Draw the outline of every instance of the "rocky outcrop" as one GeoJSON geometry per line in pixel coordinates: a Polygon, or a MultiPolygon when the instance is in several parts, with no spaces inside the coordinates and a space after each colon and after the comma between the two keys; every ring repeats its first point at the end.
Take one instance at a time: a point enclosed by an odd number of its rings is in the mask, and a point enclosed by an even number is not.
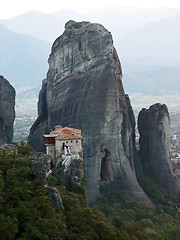
{"type": "Polygon", "coordinates": [[[84,165],[85,173],[87,196],[90,205],[93,205],[98,197],[100,184],[107,183],[112,183],[123,193],[128,193],[133,197],[143,202],[150,203],[150,201],[137,182],[134,166],[134,116],[128,96],[124,92],[121,79],[122,75],[120,62],[117,55],[110,32],[101,25],[88,22],[79,22],[69,21],[65,26],[65,31],[53,44],[51,53],[49,59],[49,70],[47,74],[47,78],[43,83],[39,99],[39,115],[34,125],[32,126],[29,138],[29,142],[36,150],[40,151],[44,149],[41,134],[48,132],[57,125],[68,126],[81,129],[84,141],[83,148],[84,165]]]}
{"type": "Polygon", "coordinates": [[[0,150],[4,149],[8,151],[17,153],[18,151],[16,145],[12,144],[3,144],[0,146],[0,150]]]}
{"type": "MultiPolygon", "coordinates": [[[[84,186],[83,185],[84,172],[83,165],[83,158],[81,153],[79,156],[80,157],[69,156],[68,158],[69,163],[66,165],[61,165],[64,160],[64,158],[62,158],[60,165],[61,166],[57,166],[55,170],[56,170],[61,177],[66,188],[66,189],[71,190],[74,185],[84,186]]],[[[67,158],[66,156],[65,158],[67,158]]]]}
{"type": "Polygon", "coordinates": [[[31,163],[31,165],[35,168],[36,172],[36,175],[41,178],[46,179],[47,175],[47,174],[50,170],[51,167],[50,164],[52,160],[51,156],[49,155],[47,155],[41,152],[36,152],[36,153],[30,156],[29,159],[31,163]]]}
{"type": "Polygon", "coordinates": [[[174,174],[170,160],[169,147],[169,130],[170,122],[168,110],[166,105],[157,103],[153,105],[148,109],[144,109],[139,113],[138,122],[138,127],[140,135],[140,141],[139,139],[140,147],[140,155],[142,163],[142,167],[144,172],[154,176],[158,182],[160,184],[168,190],[168,192],[179,197],[180,197],[180,182],[175,174],[174,174]]]}
{"type": "Polygon", "coordinates": [[[14,89],[6,79],[2,76],[0,76],[0,145],[6,143],[10,143],[12,142],[13,134],[13,127],[15,116],[15,108],[14,110],[15,104],[15,91],[14,89]]]}
{"type": "Polygon", "coordinates": [[[52,187],[45,185],[47,186],[45,186],[48,192],[48,196],[50,200],[55,204],[53,205],[60,207],[60,210],[63,211],[64,211],[64,207],[60,193],[56,188],[52,187]]]}

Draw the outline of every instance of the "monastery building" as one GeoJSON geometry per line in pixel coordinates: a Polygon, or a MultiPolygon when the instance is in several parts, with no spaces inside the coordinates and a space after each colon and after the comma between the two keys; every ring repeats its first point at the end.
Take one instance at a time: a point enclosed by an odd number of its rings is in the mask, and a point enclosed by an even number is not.
{"type": "Polygon", "coordinates": [[[63,127],[59,125],[55,127],[55,130],[50,132],[50,134],[48,134],[44,135],[46,148],[46,154],[51,155],[52,158],[55,164],[56,165],[60,160],[63,156],[69,156],[76,155],[80,152],[82,152],[82,141],[81,130],[73,128],[65,127],[63,129],[63,127]]]}

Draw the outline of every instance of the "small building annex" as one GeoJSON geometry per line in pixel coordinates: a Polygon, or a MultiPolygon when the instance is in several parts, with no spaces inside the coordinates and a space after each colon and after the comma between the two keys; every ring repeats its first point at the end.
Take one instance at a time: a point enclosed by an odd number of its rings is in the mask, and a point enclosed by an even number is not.
{"type": "Polygon", "coordinates": [[[73,128],[65,127],[63,129],[63,127],[59,125],[55,127],[55,130],[50,132],[50,134],[48,134],[44,135],[46,148],[46,154],[51,155],[52,158],[55,164],[56,165],[62,157],[63,155],[65,156],[69,156],[77,154],[80,152],[82,152],[82,141],[81,130],[73,128]]]}

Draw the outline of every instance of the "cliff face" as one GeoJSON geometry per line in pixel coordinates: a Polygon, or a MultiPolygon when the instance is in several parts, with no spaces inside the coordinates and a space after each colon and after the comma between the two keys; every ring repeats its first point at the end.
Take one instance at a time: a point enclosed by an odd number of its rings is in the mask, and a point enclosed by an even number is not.
{"type": "Polygon", "coordinates": [[[49,155],[47,155],[41,152],[37,152],[35,153],[29,157],[29,159],[31,163],[31,165],[35,168],[36,172],[36,174],[37,176],[42,178],[45,179],[47,178],[47,173],[50,169],[50,164],[52,160],[51,156],[49,155]]]}
{"type": "Polygon", "coordinates": [[[180,197],[180,182],[173,172],[172,166],[170,162],[169,145],[169,127],[170,123],[168,110],[166,105],[158,104],[154,104],[148,109],[142,109],[139,115],[138,120],[138,127],[140,135],[140,155],[141,157],[143,170],[146,172],[151,172],[150,175],[154,173],[156,177],[158,182],[164,187],[172,194],[180,197]]]}
{"type": "Polygon", "coordinates": [[[12,142],[13,134],[13,125],[15,117],[15,109],[14,111],[15,103],[15,91],[13,87],[11,86],[7,80],[2,77],[4,76],[0,76],[0,145],[6,143],[10,143],[12,142]]]}
{"type": "MultiPolygon", "coordinates": [[[[83,184],[84,171],[83,168],[83,158],[81,155],[79,159],[76,157],[72,158],[74,157],[72,156],[69,164],[68,162],[68,165],[59,166],[61,167],[59,169],[57,166],[56,170],[61,177],[63,181],[64,185],[67,188],[65,189],[71,190],[74,185],[82,186],[83,184]]],[[[63,158],[62,161],[64,160],[63,158]]]]}
{"type": "Polygon", "coordinates": [[[95,204],[99,191],[100,183],[113,183],[122,193],[128,193],[133,197],[143,202],[150,203],[150,201],[139,185],[136,178],[133,161],[134,157],[134,116],[128,96],[125,95],[121,80],[122,73],[120,63],[115,49],[113,46],[112,36],[102,25],[85,22],[78,23],[70,20],[66,25],[64,33],[54,42],[49,59],[49,70],[47,74],[47,78],[43,83],[39,99],[39,114],[38,118],[32,127],[29,138],[29,143],[38,151],[44,150],[44,144],[42,138],[42,134],[49,131],[59,124],[63,126],[69,126],[81,129],[84,141],[83,148],[85,175],[88,201],[90,205],[95,204]]]}
{"type": "Polygon", "coordinates": [[[51,129],[49,131],[48,127],[48,123],[47,104],[46,93],[47,83],[47,79],[44,79],[42,84],[42,88],[39,94],[38,109],[38,117],[32,126],[30,130],[30,134],[28,138],[28,142],[37,152],[41,151],[45,152],[44,137],[42,136],[46,133],[49,133],[51,129]]]}

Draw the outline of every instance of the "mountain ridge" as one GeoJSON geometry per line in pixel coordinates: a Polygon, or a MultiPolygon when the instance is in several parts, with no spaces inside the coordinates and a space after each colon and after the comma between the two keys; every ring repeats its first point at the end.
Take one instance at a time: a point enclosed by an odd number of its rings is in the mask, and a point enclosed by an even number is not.
{"type": "Polygon", "coordinates": [[[0,40],[0,45],[1,59],[0,66],[1,74],[5,76],[9,79],[11,79],[11,83],[16,87],[21,86],[33,85],[40,86],[40,79],[44,78],[47,67],[47,63],[44,61],[47,59],[50,47],[50,44],[46,42],[32,37],[33,36],[18,34],[11,31],[1,24],[0,25],[0,31],[1,35],[0,40]]]}
{"type": "Polygon", "coordinates": [[[148,57],[156,57],[160,56],[162,58],[167,58],[176,60],[180,59],[179,53],[180,49],[180,33],[179,35],[180,29],[180,14],[170,17],[165,18],[156,22],[147,24],[131,32],[119,40],[118,44],[120,45],[119,49],[121,53],[122,58],[124,57],[132,59],[136,59],[138,55],[139,58],[148,57]]]}
{"type": "Polygon", "coordinates": [[[20,33],[34,33],[36,37],[40,36],[40,32],[43,32],[41,39],[52,41],[63,32],[63,28],[66,21],[73,19],[77,21],[81,21],[86,20],[93,22],[100,22],[109,29],[112,33],[114,37],[115,43],[118,43],[118,39],[132,30],[151,22],[157,21],[164,18],[168,16],[172,16],[180,13],[180,10],[175,9],[163,8],[154,8],[150,9],[144,8],[134,8],[110,7],[106,8],[107,7],[95,10],[90,10],[83,14],[80,13],[71,9],[67,9],[61,10],[57,12],[48,13],[44,13],[37,11],[33,10],[12,18],[5,20],[0,20],[5,26],[20,33]],[[46,29],[52,29],[48,36],[46,36],[46,29]],[[24,22],[28,23],[28,32],[24,22]],[[116,29],[120,29],[118,33],[116,29]],[[60,28],[60,31],[56,30],[60,28]]]}

